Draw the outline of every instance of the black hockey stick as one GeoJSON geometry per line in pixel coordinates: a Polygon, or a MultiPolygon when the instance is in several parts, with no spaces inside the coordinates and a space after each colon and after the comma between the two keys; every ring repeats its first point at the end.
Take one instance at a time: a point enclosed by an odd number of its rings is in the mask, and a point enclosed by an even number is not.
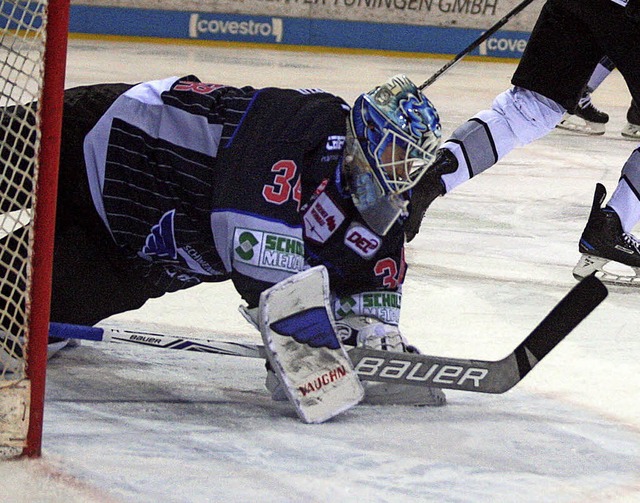
{"type": "Polygon", "coordinates": [[[568,293],[518,347],[501,361],[487,361],[433,357],[426,355],[401,354],[355,348],[349,352],[359,376],[363,380],[384,381],[405,384],[419,384],[433,387],[498,394],[509,390],[525,377],[535,366],[605,299],[608,293],[606,287],[592,274],[585,278],[568,293]]]}
{"type": "Polygon", "coordinates": [[[534,1],[535,0],[524,0],[515,7],[495,24],[481,35],[446,64],[431,77],[418,87],[420,91],[432,84],[445,72],[468,54],[475,49],[503,26],[512,18],[534,1]]]}
{"type": "MultiPolygon", "coordinates": [[[[360,379],[486,393],[503,393],[514,386],[569,333],[607,297],[607,290],[600,280],[592,275],[584,279],[565,296],[530,335],[510,354],[502,360],[490,361],[463,359],[404,353],[393,353],[365,348],[354,348],[348,351],[360,379]]],[[[110,342],[124,342],[161,348],[257,358],[265,358],[264,348],[260,345],[181,337],[126,329],[93,327],[51,323],[50,335],[63,338],[110,342]]]]}

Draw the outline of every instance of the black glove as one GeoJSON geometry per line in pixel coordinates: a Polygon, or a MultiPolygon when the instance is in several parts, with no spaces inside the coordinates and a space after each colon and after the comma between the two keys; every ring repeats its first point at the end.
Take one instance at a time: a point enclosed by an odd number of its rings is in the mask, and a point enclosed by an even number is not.
{"type": "Polygon", "coordinates": [[[418,233],[423,218],[427,209],[436,198],[445,194],[445,187],[441,179],[442,175],[454,172],[458,168],[458,163],[454,154],[449,150],[445,148],[439,150],[434,162],[412,190],[409,207],[409,215],[404,224],[404,228],[407,242],[411,241],[418,233]]]}

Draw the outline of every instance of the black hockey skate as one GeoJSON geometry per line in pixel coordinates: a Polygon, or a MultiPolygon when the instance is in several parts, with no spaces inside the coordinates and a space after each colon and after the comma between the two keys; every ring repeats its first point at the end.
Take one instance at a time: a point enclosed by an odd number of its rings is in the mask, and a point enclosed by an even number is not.
{"type": "Polygon", "coordinates": [[[597,276],[601,281],[614,284],[640,286],[640,242],[631,234],[623,231],[619,215],[612,209],[602,205],[606,196],[606,188],[602,185],[597,183],[592,207],[588,221],[579,243],[579,251],[583,254],[573,270],[573,274],[576,279],[581,279],[595,272],[597,276]]]}
{"type": "Polygon", "coordinates": [[[621,135],[626,138],[634,140],[640,140],[640,108],[634,100],[631,104],[627,112],[627,124],[622,128],[621,135]]]}
{"type": "Polygon", "coordinates": [[[601,135],[605,133],[605,126],[609,119],[608,114],[597,109],[593,104],[589,93],[585,93],[573,114],[567,112],[557,126],[558,128],[589,135],[601,135]]]}
{"type": "Polygon", "coordinates": [[[412,190],[409,208],[409,215],[405,223],[405,233],[407,242],[411,241],[418,233],[422,220],[427,209],[436,198],[445,194],[446,190],[444,184],[441,179],[442,175],[454,172],[458,167],[458,162],[454,154],[449,150],[445,148],[441,148],[437,153],[436,159],[412,190]]]}

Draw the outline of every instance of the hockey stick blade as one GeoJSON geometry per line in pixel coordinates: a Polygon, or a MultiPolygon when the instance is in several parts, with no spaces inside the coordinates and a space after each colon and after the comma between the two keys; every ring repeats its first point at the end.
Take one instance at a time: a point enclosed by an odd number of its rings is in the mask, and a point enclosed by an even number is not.
{"type": "Polygon", "coordinates": [[[520,345],[515,349],[514,354],[517,361],[520,378],[522,378],[563,339],[607,297],[608,291],[604,284],[593,274],[584,279],[570,291],[520,345]]]}
{"type": "Polygon", "coordinates": [[[400,384],[419,385],[441,388],[496,394],[504,393],[516,385],[558,344],[605,299],[608,293],[606,287],[592,274],[583,280],[570,291],[518,347],[502,360],[490,361],[448,358],[406,353],[393,353],[363,348],[354,348],[349,353],[360,378],[364,380],[383,381],[400,384]]]}
{"type": "MultiPolygon", "coordinates": [[[[361,380],[365,380],[496,394],[507,392],[527,375],[539,361],[543,358],[606,298],[608,291],[601,281],[592,275],[584,279],[569,292],[518,347],[504,359],[496,361],[474,360],[406,353],[394,353],[366,348],[351,348],[348,353],[361,380]]],[[[104,327],[90,327],[68,324],[50,323],[50,335],[55,337],[96,341],[129,343],[160,348],[256,358],[266,358],[262,345],[230,342],[211,339],[200,339],[127,329],[104,327]]]]}

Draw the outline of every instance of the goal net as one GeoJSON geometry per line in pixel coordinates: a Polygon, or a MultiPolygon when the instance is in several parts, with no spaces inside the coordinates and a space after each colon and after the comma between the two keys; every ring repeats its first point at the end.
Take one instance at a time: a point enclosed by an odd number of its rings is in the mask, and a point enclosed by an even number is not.
{"type": "Polygon", "coordinates": [[[0,458],[23,455],[40,456],[41,446],[45,376],[56,190],[68,25],[68,0],[0,0],[0,266],[2,270],[0,276],[0,458]]]}

